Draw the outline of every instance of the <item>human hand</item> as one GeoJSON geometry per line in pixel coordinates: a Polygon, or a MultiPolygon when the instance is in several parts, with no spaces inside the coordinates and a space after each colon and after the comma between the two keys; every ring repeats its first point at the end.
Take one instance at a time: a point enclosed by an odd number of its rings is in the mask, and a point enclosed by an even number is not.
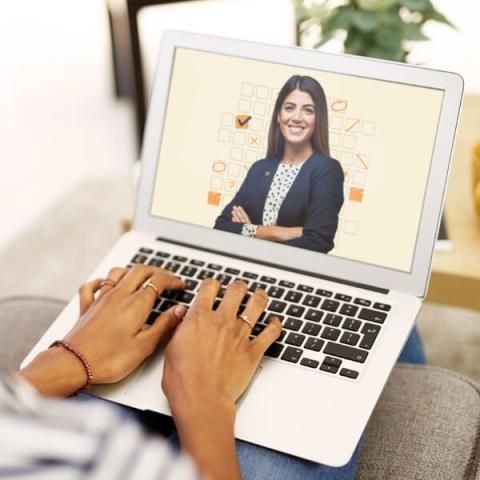
{"type": "MultiPolygon", "coordinates": [[[[237,281],[228,286],[220,306],[215,310],[211,309],[221,286],[218,281],[210,278],[203,281],[195,300],[181,324],[177,328],[165,351],[165,358],[162,387],[168,399],[176,425],[182,448],[189,453],[206,476],[213,479],[240,479],[241,475],[236,454],[234,438],[235,403],[248,386],[265,351],[278,337],[281,331],[280,321],[276,318],[254,340],[250,340],[251,327],[236,315],[247,290],[245,282],[237,281]]],[[[251,297],[242,313],[254,325],[267,305],[268,297],[264,290],[257,290],[251,297]]]]}
{"type": "MultiPolygon", "coordinates": [[[[93,383],[111,383],[121,380],[138,366],[176,326],[187,310],[183,307],[173,307],[160,315],[148,329],[143,328],[158,294],[152,287],[141,288],[147,279],[161,292],[166,289],[180,289],[184,287],[183,281],[167,271],[153,266],[137,265],[130,269],[116,267],[110,271],[108,278],[113,284],[100,287],[102,280],[95,280],[81,286],[79,291],[80,307],[80,318],[64,339],[80,352],[87,360],[92,370],[93,383]]],[[[20,374],[36,387],[42,393],[49,395],[69,395],[86,384],[86,374],[80,361],[62,347],[58,346],[49,349],[35,358],[20,374]]]]}
{"type": "Polygon", "coordinates": [[[249,216],[243,208],[239,206],[233,206],[232,209],[232,221],[235,223],[243,223],[250,224],[252,223],[249,216]]]}
{"type": "Polygon", "coordinates": [[[303,227],[283,227],[275,225],[261,225],[257,227],[256,234],[256,238],[275,241],[286,241],[302,237],[303,233],[303,227]]]}
{"type": "MultiPolygon", "coordinates": [[[[185,317],[183,323],[179,325],[165,350],[165,362],[162,386],[168,398],[173,411],[180,411],[184,407],[191,410],[193,405],[206,405],[213,402],[215,406],[223,405],[232,406],[246,389],[265,351],[280,336],[281,326],[279,319],[273,320],[255,339],[250,340],[251,327],[237,316],[242,300],[247,292],[247,285],[243,282],[237,281],[229,285],[218,308],[213,310],[213,305],[221,285],[216,279],[205,279],[202,284],[196,298],[185,317]]],[[[263,290],[257,289],[250,298],[242,314],[254,325],[266,307],[269,298],[263,290]]]]}

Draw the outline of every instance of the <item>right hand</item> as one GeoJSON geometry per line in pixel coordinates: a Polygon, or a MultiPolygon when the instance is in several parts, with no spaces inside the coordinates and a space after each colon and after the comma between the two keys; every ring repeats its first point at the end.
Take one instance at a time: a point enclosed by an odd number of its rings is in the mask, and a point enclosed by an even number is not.
{"type": "MultiPolygon", "coordinates": [[[[188,411],[190,415],[195,408],[228,409],[235,409],[235,403],[248,386],[266,350],[279,337],[281,330],[281,322],[276,318],[254,339],[250,341],[251,327],[236,316],[243,298],[247,292],[247,285],[241,281],[234,281],[227,289],[219,307],[213,311],[213,305],[221,285],[218,281],[210,278],[203,281],[197,297],[165,349],[165,360],[162,387],[169,401],[174,417],[188,411]]],[[[257,289],[250,299],[243,312],[254,326],[267,305],[268,297],[264,290],[257,289]]]]}

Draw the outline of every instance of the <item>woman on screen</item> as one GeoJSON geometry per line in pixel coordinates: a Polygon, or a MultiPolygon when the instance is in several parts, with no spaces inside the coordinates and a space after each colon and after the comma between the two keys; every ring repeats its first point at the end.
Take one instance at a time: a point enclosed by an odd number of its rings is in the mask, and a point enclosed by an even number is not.
{"type": "Polygon", "coordinates": [[[216,220],[214,228],[253,237],[326,253],[334,247],[334,237],[337,229],[339,212],[343,204],[343,191],[344,173],[338,161],[330,157],[328,134],[328,117],[325,93],[318,81],[308,76],[293,75],[283,86],[276,101],[269,130],[267,156],[253,164],[236,195],[216,220]]]}

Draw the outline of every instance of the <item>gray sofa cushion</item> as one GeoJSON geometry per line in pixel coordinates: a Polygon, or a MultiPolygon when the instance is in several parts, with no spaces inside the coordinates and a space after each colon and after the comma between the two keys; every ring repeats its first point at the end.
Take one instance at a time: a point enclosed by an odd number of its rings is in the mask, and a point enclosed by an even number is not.
{"type": "Polygon", "coordinates": [[[447,370],[430,367],[399,364],[394,369],[371,418],[367,428],[365,441],[356,475],[356,480],[383,480],[387,479],[418,480],[433,480],[480,479],[479,464],[480,406],[479,386],[465,378],[447,370]]]}
{"type": "Polygon", "coordinates": [[[0,299],[0,372],[9,374],[16,371],[22,361],[37,341],[65,306],[65,302],[46,298],[30,297],[12,297],[0,299]]]}
{"type": "MultiPolygon", "coordinates": [[[[394,369],[371,418],[366,431],[366,435],[355,480],[480,480],[479,461],[480,404],[479,387],[465,378],[449,371],[432,367],[399,364],[394,369]]],[[[0,300],[0,372],[13,372],[44,331],[65,306],[63,302],[42,298],[16,297],[0,300]]]]}

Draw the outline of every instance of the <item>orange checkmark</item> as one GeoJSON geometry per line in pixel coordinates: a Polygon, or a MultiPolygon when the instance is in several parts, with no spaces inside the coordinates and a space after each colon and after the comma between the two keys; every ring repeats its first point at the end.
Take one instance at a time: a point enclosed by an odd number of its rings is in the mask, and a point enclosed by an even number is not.
{"type": "Polygon", "coordinates": [[[237,129],[248,129],[249,121],[250,121],[252,117],[248,115],[237,115],[235,118],[235,124],[237,129]]]}

